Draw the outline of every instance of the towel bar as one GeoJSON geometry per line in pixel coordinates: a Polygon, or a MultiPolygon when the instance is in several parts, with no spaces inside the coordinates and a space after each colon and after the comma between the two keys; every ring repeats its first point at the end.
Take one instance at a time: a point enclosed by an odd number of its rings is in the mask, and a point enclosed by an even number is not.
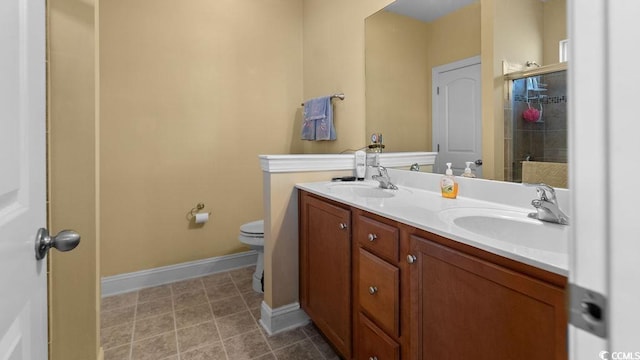
{"type": "MultiPolygon", "coordinates": [[[[331,101],[332,100],[336,98],[341,99],[339,100],[344,100],[345,98],[345,97],[344,93],[337,93],[339,94],[334,94],[330,96],[331,101]]],[[[304,103],[301,103],[301,106],[304,106],[304,103]]]]}

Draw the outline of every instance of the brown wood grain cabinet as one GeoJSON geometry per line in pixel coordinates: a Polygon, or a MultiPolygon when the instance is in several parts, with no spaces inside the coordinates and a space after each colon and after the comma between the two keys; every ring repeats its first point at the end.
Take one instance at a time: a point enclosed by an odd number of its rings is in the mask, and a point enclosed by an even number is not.
{"type": "Polygon", "coordinates": [[[567,360],[567,340],[566,277],[527,265],[370,213],[300,191],[300,237],[301,305],[343,359],[371,360],[404,359],[429,360],[452,359],[548,359],[567,360]]]}
{"type": "Polygon", "coordinates": [[[351,324],[352,320],[351,299],[351,211],[338,204],[319,199],[306,193],[300,193],[299,201],[300,223],[300,248],[300,302],[303,309],[344,359],[351,359],[351,324]]]}
{"type": "Polygon", "coordinates": [[[567,359],[567,312],[565,302],[566,278],[548,273],[543,275],[552,282],[537,277],[539,270],[504,258],[498,259],[502,264],[490,261],[495,256],[470,247],[452,248],[452,241],[423,231],[420,236],[410,235],[410,254],[416,257],[410,271],[412,302],[411,330],[414,347],[412,359],[474,359],[509,360],[567,359]]]}

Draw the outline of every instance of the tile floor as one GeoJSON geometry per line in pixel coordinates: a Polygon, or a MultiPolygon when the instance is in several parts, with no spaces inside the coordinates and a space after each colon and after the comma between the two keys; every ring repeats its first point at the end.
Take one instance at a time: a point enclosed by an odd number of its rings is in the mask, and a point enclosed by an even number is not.
{"type": "Polygon", "coordinates": [[[109,297],[102,299],[102,345],[105,352],[105,360],[239,360],[250,359],[271,360],[340,359],[312,324],[273,336],[268,336],[257,321],[260,317],[260,308],[263,295],[252,291],[252,276],[254,266],[178,282],[109,297]]]}

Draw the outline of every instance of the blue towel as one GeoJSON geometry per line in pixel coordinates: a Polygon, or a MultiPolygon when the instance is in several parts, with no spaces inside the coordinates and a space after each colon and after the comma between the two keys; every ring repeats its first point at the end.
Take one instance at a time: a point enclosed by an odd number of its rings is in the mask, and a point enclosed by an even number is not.
{"type": "Polygon", "coordinates": [[[330,96],[316,98],[305,101],[304,110],[304,116],[301,133],[301,138],[304,140],[336,140],[336,134],[333,122],[333,111],[330,96]]]}

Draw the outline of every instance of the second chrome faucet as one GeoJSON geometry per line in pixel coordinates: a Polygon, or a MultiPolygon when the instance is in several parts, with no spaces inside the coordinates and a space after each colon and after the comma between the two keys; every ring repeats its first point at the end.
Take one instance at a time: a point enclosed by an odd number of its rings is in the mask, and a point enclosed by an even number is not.
{"type": "Polygon", "coordinates": [[[543,221],[567,225],[569,224],[569,220],[567,216],[559,207],[554,189],[550,186],[545,184],[524,184],[528,186],[535,186],[538,198],[531,201],[531,205],[535,207],[537,211],[528,214],[529,217],[543,221]]]}

